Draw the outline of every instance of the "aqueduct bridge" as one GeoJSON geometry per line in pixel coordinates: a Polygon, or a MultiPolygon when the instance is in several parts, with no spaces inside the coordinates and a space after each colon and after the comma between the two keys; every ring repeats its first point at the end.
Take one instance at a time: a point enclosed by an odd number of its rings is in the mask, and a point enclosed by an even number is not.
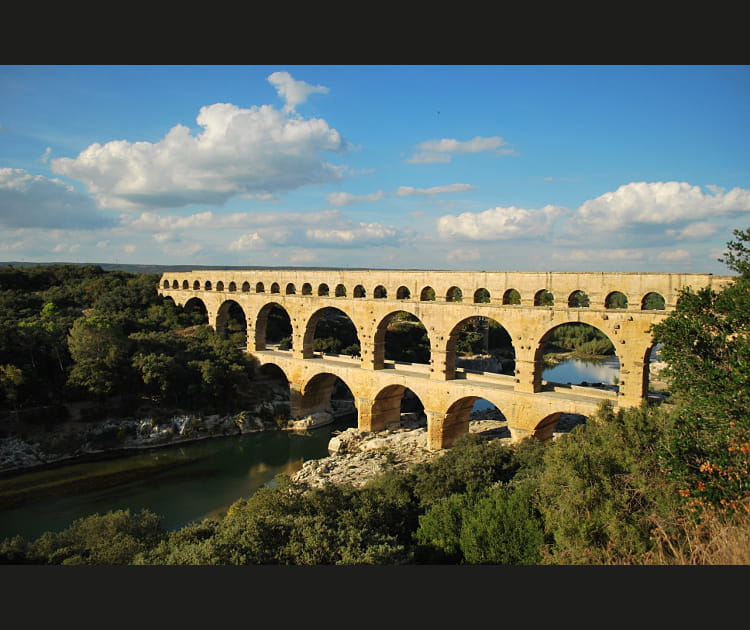
{"type": "Polygon", "coordinates": [[[470,410],[480,397],[492,403],[504,414],[514,441],[528,435],[549,439],[562,412],[590,416],[604,399],[617,408],[638,406],[648,394],[649,358],[653,343],[650,328],[673,310],[682,288],[722,287],[733,277],[708,274],[528,272],[458,272],[450,271],[291,269],[264,268],[257,270],[202,270],[164,273],[158,291],[183,306],[197,298],[206,306],[209,324],[220,332],[225,328],[230,305],[240,305],[247,321],[247,350],[264,366],[273,364],[282,370],[290,386],[290,410],[293,418],[328,409],[334,383],[340,378],[352,392],[360,430],[379,431],[400,418],[401,400],[407,387],[421,399],[427,420],[428,446],[433,449],[446,448],[468,430],[470,410]],[[600,330],[613,342],[620,366],[618,387],[607,389],[549,383],[542,380],[544,336],[561,324],[584,322],[600,330]],[[478,373],[456,367],[456,342],[463,325],[477,317],[494,319],[510,334],[515,354],[515,374],[478,373]],[[430,364],[404,363],[385,360],[385,334],[389,322],[400,310],[412,314],[424,325],[430,341],[430,364]],[[323,355],[312,350],[316,323],[332,307],[344,313],[354,324],[360,343],[360,356],[323,355]],[[266,344],[267,314],[277,305],[289,315],[292,332],[292,350],[281,350],[266,344]]]}

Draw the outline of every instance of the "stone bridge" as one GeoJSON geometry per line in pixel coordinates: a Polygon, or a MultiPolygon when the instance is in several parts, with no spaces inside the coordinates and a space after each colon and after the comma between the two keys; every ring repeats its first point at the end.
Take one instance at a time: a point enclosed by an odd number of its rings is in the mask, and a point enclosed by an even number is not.
{"type": "Polygon", "coordinates": [[[266,268],[255,270],[208,270],[164,273],[158,291],[183,306],[200,299],[208,312],[208,323],[219,332],[225,330],[230,308],[234,303],[242,309],[247,325],[247,350],[264,366],[271,364],[283,371],[290,388],[290,410],[293,418],[330,408],[334,385],[340,378],[353,394],[360,430],[379,431],[399,419],[403,394],[408,388],[421,399],[427,419],[428,444],[431,449],[447,448],[468,430],[469,415],[476,400],[485,398],[503,413],[514,441],[530,434],[540,439],[549,439],[562,412],[591,416],[602,400],[609,400],[615,408],[637,406],[648,396],[649,358],[653,343],[650,328],[673,310],[682,288],[721,287],[733,278],[708,274],[528,272],[301,269],[266,268]],[[604,333],[614,345],[620,366],[618,386],[608,389],[543,382],[542,352],[547,334],[560,325],[578,322],[589,324],[604,333]],[[478,373],[456,366],[456,344],[462,326],[478,317],[494,320],[509,333],[515,354],[515,374],[478,373]],[[385,360],[385,335],[389,323],[401,310],[416,317],[426,328],[430,345],[430,364],[407,363],[385,360]],[[360,346],[360,356],[323,355],[312,350],[317,321],[332,307],[345,314],[355,326],[360,346]],[[277,305],[288,314],[291,325],[292,348],[284,351],[267,344],[266,333],[269,312],[277,305]]]}

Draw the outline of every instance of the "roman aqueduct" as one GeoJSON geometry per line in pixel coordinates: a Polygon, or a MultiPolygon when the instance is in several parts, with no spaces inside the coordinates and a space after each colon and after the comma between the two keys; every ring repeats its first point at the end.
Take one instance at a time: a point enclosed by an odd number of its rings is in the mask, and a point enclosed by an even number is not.
{"type": "Polygon", "coordinates": [[[339,378],[352,392],[360,430],[378,431],[399,419],[403,392],[410,389],[422,402],[427,420],[428,446],[433,449],[446,448],[468,430],[470,410],[479,398],[489,401],[503,413],[514,441],[528,435],[549,439],[561,413],[592,415],[602,400],[610,400],[615,408],[637,406],[648,394],[649,358],[653,343],[649,328],[673,310],[682,288],[721,287],[732,277],[704,274],[529,272],[295,269],[264,268],[249,270],[202,270],[163,273],[158,291],[183,306],[200,299],[207,312],[209,325],[221,332],[225,329],[230,307],[241,307],[247,326],[247,351],[257,358],[261,367],[272,365],[281,370],[289,384],[291,416],[298,417],[329,408],[333,386],[339,378]],[[546,335],[560,325],[576,322],[586,323],[602,331],[614,344],[620,368],[617,388],[596,388],[544,382],[541,350],[546,335]],[[456,340],[464,324],[477,318],[496,321],[509,333],[515,354],[514,374],[482,373],[456,367],[456,340]],[[392,362],[385,357],[385,335],[389,323],[398,312],[408,312],[424,325],[430,341],[430,364],[392,362]],[[360,345],[360,356],[322,355],[312,348],[317,321],[331,308],[346,315],[355,327],[360,345]],[[266,327],[270,310],[279,307],[288,314],[291,325],[291,350],[281,350],[266,343],[266,327]]]}

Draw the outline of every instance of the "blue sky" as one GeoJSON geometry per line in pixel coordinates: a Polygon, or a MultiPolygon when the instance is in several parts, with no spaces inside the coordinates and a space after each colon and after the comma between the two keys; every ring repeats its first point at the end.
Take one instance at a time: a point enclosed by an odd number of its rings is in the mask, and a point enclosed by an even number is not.
{"type": "Polygon", "coordinates": [[[717,260],[734,230],[750,226],[750,66],[0,66],[0,260],[158,264],[301,266],[488,270],[728,272],[717,260]]]}

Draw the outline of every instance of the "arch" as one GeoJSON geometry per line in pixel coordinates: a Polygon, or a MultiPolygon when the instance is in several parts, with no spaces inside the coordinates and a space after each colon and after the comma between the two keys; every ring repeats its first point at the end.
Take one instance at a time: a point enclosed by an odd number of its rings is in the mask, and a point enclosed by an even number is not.
{"type": "Polygon", "coordinates": [[[235,282],[233,281],[231,281],[228,286],[228,291],[231,292],[236,292],[237,287],[235,282]]]}
{"type": "Polygon", "coordinates": [[[406,286],[399,286],[397,290],[396,297],[399,300],[410,299],[411,296],[410,291],[406,286]]]}
{"type": "Polygon", "coordinates": [[[410,414],[410,419],[421,423],[425,423],[424,406],[416,393],[402,384],[392,384],[381,389],[376,395],[369,410],[370,426],[364,430],[377,431],[382,430],[390,426],[400,426],[402,422],[402,414],[410,414]]]}
{"type": "Polygon", "coordinates": [[[208,291],[211,290],[212,290],[212,285],[211,281],[205,281],[204,286],[204,290],[208,291]]]}
{"type": "Polygon", "coordinates": [[[619,291],[613,291],[606,296],[605,303],[605,309],[627,309],[628,305],[628,301],[627,296],[623,293],[619,291]]]}
{"type": "Polygon", "coordinates": [[[246,282],[243,282],[241,289],[242,292],[246,293],[250,291],[250,284],[248,281],[244,281],[246,282]]]}
{"type": "Polygon", "coordinates": [[[519,292],[515,288],[510,288],[504,292],[503,297],[502,303],[505,305],[521,305],[521,297],[519,292]]]}
{"type": "Polygon", "coordinates": [[[472,372],[485,372],[509,375],[514,374],[516,353],[510,333],[498,322],[492,318],[472,316],[463,319],[456,324],[449,333],[446,348],[446,380],[456,379],[456,367],[472,372]]]}
{"type": "Polygon", "coordinates": [[[641,301],[641,310],[664,310],[666,306],[665,298],[658,292],[649,292],[644,295],[641,301]]]}
{"type": "Polygon", "coordinates": [[[354,397],[351,389],[347,383],[337,375],[327,372],[320,372],[311,377],[302,387],[299,404],[299,411],[306,415],[318,412],[328,412],[335,417],[336,411],[334,403],[334,394],[343,395],[349,404],[350,410],[356,411],[354,404],[354,397]]]}
{"type": "Polygon", "coordinates": [[[313,356],[316,351],[329,354],[342,354],[352,356],[360,356],[360,341],[355,324],[347,313],[338,308],[330,307],[324,307],[313,313],[306,323],[303,339],[303,354],[306,358],[313,356]]]}
{"type": "Polygon", "coordinates": [[[302,287],[301,291],[302,295],[312,295],[312,288],[311,284],[306,282],[302,286],[302,287]]]}
{"type": "Polygon", "coordinates": [[[174,280],[172,283],[172,289],[179,289],[179,284],[177,280],[174,280]]]}
{"type": "Polygon", "coordinates": [[[547,415],[538,422],[532,430],[531,436],[543,442],[552,438],[556,427],[563,412],[554,412],[547,415]]]}
{"type": "Polygon", "coordinates": [[[335,297],[346,297],[347,294],[345,286],[342,284],[338,284],[335,288],[335,297]]]}
{"type": "Polygon", "coordinates": [[[473,301],[475,303],[491,303],[491,296],[489,291],[485,288],[479,288],[474,292],[473,301]]]}
{"type": "Polygon", "coordinates": [[[216,285],[216,291],[223,291],[224,289],[224,284],[222,281],[218,281],[216,285]]]}
{"type": "Polygon", "coordinates": [[[547,289],[541,289],[535,294],[534,299],[534,306],[554,306],[554,297],[552,293],[547,289]]]}
{"type": "Polygon", "coordinates": [[[195,280],[193,284],[193,290],[200,290],[200,282],[197,280],[195,280]]]}
{"type": "Polygon", "coordinates": [[[256,373],[256,383],[261,384],[272,391],[273,397],[271,403],[274,408],[274,414],[276,418],[287,420],[290,419],[290,406],[291,392],[290,383],[286,374],[283,369],[274,363],[265,363],[260,366],[256,373]]]}
{"type": "Polygon", "coordinates": [[[228,339],[234,343],[236,347],[240,347],[245,350],[247,346],[247,320],[244,310],[240,304],[234,300],[229,299],[223,302],[218,309],[216,319],[216,331],[223,339],[228,339]]]}
{"type": "Polygon", "coordinates": [[[183,280],[182,287],[182,289],[186,290],[189,289],[189,284],[188,280],[183,280]]]}
{"type": "Polygon", "coordinates": [[[588,295],[584,291],[580,290],[577,290],[572,292],[568,298],[568,308],[588,308],[590,305],[590,300],[588,295]]]}
{"type": "Polygon", "coordinates": [[[280,288],[278,283],[274,282],[271,286],[270,292],[273,294],[279,294],[280,292],[280,288]]]}
{"type": "Polygon", "coordinates": [[[285,290],[285,294],[288,295],[292,295],[296,293],[296,288],[294,284],[289,282],[286,286],[285,290]]]}
{"type": "Polygon", "coordinates": [[[462,292],[460,288],[456,286],[451,286],[448,290],[445,298],[447,302],[462,302],[463,296],[462,292]]]}
{"type": "Polygon", "coordinates": [[[254,350],[265,350],[268,344],[278,345],[279,350],[292,350],[293,330],[289,314],[283,306],[276,302],[268,302],[258,312],[255,323],[254,350]]]}
{"type": "Polygon", "coordinates": [[[434,289],[430,286],[425,286],[420,293],[420,301],[436,301],[436,294],[434,289]]]}
{"type": "Polygon", "coordinates": [[[507,420],[497,407],[486,399],[475,396],[465,396],[453,402],[446,412],[437,432],[440,448],[449,448],[461,437],[470,431],[470,422],[482,416],[490,416],[497,421],[506,423],[505,427],[496,427],[492,429],[493,434],[499,434],[498,437],[510,437],[510,433],[507,427],[507,420]],[[474,411],[478,401],[485,401],[493,411],[483,413],[474,411]]]}
{"type": "Polygon", "coordinates": [[[386,288],[382,285],[377,285],[379,286],[376,286],[373,292],[373,297],[376,299],[383,299],[387,298],[387,292],[386,288]]]}
{"type": "Polygon", "coordinates": [[[324,283],[321,283],[318,288],[317,295],[320,296],[329,296],[330,291],[328,285],[324,283]]]}
{"type": "Polygon", "coordinates": [[[365,298],[366,296],[366,292],[363,286],[361,285],[356,285],[353,291],[353,297],[356,298],[365,298]]]}
{"type": "Polygon", "coordinates": [[[396,362],[428,364],[431,359],[431,344],[428,332],[419,318],[415,314],[401,310],[391,312],[381,319],[374,333],[374,364],[381,367],[386,359],[396,362]]]}
{"type": "Polygon", "coordinates": [[[163,287],[164,289],[168,289],[170,288],[170,284],[168,280],[165,279],[163,283],[163,287]]]}
{"type": "Polygon", "coordinates": [[[265,291],[265,287],[263,282],[257,282],[255,288],[255,292],[258,293],[264,293],[265,291]]]}
{"type": "Polygon", "coordinates": [[[192,297],[185,302],[184,311],[188,314],[191,325],[208,325],[209,321],[208,310],[204,301],[198,297],[192,297]]]}

